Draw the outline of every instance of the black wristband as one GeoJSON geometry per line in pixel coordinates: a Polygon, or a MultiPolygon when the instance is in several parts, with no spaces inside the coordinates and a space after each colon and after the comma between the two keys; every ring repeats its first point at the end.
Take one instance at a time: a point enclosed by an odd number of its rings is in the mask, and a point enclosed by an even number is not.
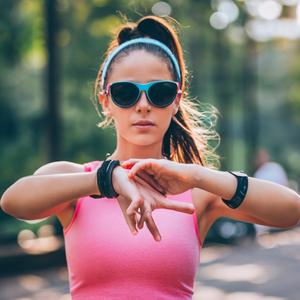
{"type": "Polygon", "coordinates": [[[100,192],[100,195],[90,195],[90,197],[95,198],[101,198],[105,197],[109,198],[113,198],[118,196],[113,187],[112,180],[112,175],[114,168],[120,165],[120,161],[118,160],[106,160],[102,163],[101,167],[98,168],[97,173],[97,180],[98,188],[100,192]]]}
{"type": "Polygon", "coordinates": [[[112,174],[114,169],[118,166],[120,166],[120,161],[118,160],[109,160],[109,163],[107,167],[106,176],[104,181],[106,184],[106,191],[105,189],[106,194],[105,194],[107,198],[114,198],[119,196],[114,189],[112,179],[112,174]]]}
{"type": "Polygon", "coordinates": [[[227,171],[236,177],[237,179],[237,186],[236,191],[234,195],[231,199],[227,200],[226,199],[222,199],[225,204],[231,208],[234,209],[240,206],[244,200],[247,193],[248,187],[248,177],[246,174],[239,172],[235,172],[227,171]]]}
{"type": "Polygon", "coordinates": [[[97,171],[97,178],[98,186],[100,190],[103,197],[107,197],[108,192],[109,188],[107,179],[107,172],[110,161],[105,160],[100,168],[99,173],[97,171]]]}
{"type": "Polygon", "coordinates": [[[101,198],[105,197],[104,187],[103,180],[104,180],[103,171],[106,169],[107,163],[105,160],[101,163],[103,164],[97,169],[96,177],[97,175],[97,183],[100,194],[101,195],[91,195],[89,196],[95,199],[101,198]],[[103,179],[101,179],[102,177],[103,179]]]}

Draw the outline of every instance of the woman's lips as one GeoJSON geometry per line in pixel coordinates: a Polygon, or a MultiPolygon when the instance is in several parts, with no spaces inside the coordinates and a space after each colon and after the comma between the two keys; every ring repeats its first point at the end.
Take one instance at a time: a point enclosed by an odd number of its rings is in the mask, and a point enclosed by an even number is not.
{"type": "Polygon", "coordinates": [[[152,121],[148,120],[141,120],[136,122],[132,125],[135,127],[139,129],[148,129],[154,126],[154,123],[152,121]]]}
{"type": "Polygon", "coordinates": [[[152,124],[133,124],[134,127],[140,129],[151,129],[149,128],[154,127],[154,125],[152,124]]]}
{"type": "Polygon", "coordinates": [[[145,120],[147,119],[142,120],[141,118],[141,120],[134,122],[133,125],[154,125],[154,123],[150,120],[145,120]]]}

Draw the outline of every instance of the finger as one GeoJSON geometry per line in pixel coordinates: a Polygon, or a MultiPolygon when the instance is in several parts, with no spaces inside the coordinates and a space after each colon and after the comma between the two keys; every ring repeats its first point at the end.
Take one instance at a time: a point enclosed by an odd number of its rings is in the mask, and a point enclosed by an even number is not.
{"type": "Polygon", "coordinates": [[[133,165],[134,164],[121,164],[121,168],[122,167],[125,169],[131,169],[133,165]]]}
{"type": "Polygon", "coordinates": [[[122,167],[126,169],[131,169],[133,165],[139,161],[141,160],[139,159],[131,159],[121,162],[120,166],[121,164],[121,168],[122,167]]]}
{"type": "Polygon", "coordinates": [[[118,198],[123,215],[128,226],[133,235],[135,235],[139,232],[138,231],[136,227],[136,220],[133,220],[133,218],[130,218],[126,213],[125,206],[124,204],[125,198],[121,196],[118,197],[118,198]]]}
{"type": "Polygon", "coordinates": [[[133,178],[136,174],[137,173],[142,171],[143,170],[144,170],[150,174],[154,174],[153,169],[153,164],[154,164],[153,160],[149,159],[141,161],[140,161],[134,164],[128,174],[129,178],[133,178]]]}
{"type": "Polygon", "coordinates": [[[160,241],[161,240],[161,236],[159,231],[155,223],[151,213],[147,211],[146,222],[148,228],[151,233],[156,241],[160,241]]]}
{"type": "Polygon", "coordinates": [[[156,181],[154,180],[152,176],[144,172],[141,172],[143,173],[137,175],[135,178],[135,180],[143,186],[147,187],[151,186],[152,188],[153,189],[164,195],[165,195],[165,191],[163,187],[156,181]]]}
{"type": "MultiPolygon", "coordinates": [[[[160,241],[161,239],[161,237],[158,229],[152,217],[151,212],[152,211],[151,207],[147,201],[145,201],[141,207],[140,209],[141,215],[140,219],[138,223],[138,228],[141,229],[143,228],[145,221],[146,223],[148,228],[151,233],[156,241],[160,241]]],[[[140,190],[142,197],[146,199],[144,193],[143,189],[140,190]]]]}
{"type": "Polygon", "coordinates": [[[133,216],[128,216],[124,218],[126,219],[128,226],[129,224],[130,231],[131,231],[133,235],[137,235],[138,231],[137,226],[136,228],[137,220],[135,215],[131,215],[133,216]]]}
{"type": "Polygon", "coordinates": [[[125,213],[123,212],[125,211],[122,211],[126,222],[132,234],[135,235],[138,233],[138,230],[136,226],[137,222],[137,221],[134,217],[134,215],[130,216],[129,216],[125,213]]]}
{"type": "Polygon", "coordinates": [[[128,219],[130,223],[131,228],[133,228],[132,232],[135,236],[138,232],[137,225],[137,219],[138,221],[137,214],[135,213],[133,214],[129,216],[128,215],[128,219]]]}
{"type": "Polygon", "coordinates": [[[167,199],[165,198],[161,198],[160,200],[160,204],[162,208],[173,210],[180,212],[191,214],[193,214],[195,210],[195,208],[193,204],[174,200],[167,199]]]}
{"type": "Polygon", "coordinates": [[[142,206],[144,201],[143,200],[140,196],[137,200],[132,201],[128,208],[127,208],[126,212],[128,216],[134,215],[134,214],[138,213],[138,209],[142,206]]]}
{"type": "Polygon", "coordinates": [[[130,184],[125,186],[124,189],[124,194],[126,194],[126,197],[131,200],[131,202],[128,206],[126,213],[129,215],[134,213],[138,213],[138,208],[142,206],[144,201],[138,190],[135,185],[136,184],[131,183],[130,184]]]}
{"type": "Polygon", "coordinates": [[[146,215],[145,210],[144,210],[140,217],[139,221],[138,222],[138,228],[141,229],[143,228],[146,218],[146,215]]]}
{"type": "Polygon", "coordinates": [[[141,187],[139,190],[142,197],[144,201],[143,206],[142,204],[139,210],[140,218],[137,225],[139,229],[142,229],[144,225],[145,221],[146,213],[144,212],[148,211],[146,210],[151,211],[151,207],[148,202],[147,204],[146,198],[147,200],[147,194],[145,194],[145,190],[141,187]]]}
{"type": "Polygon", "coordinates": [[[141,210],[141,214],[140,218],[138,222],[138,228],[141,229],[144,227],[144,223],[146,222],[147,218],[150,214],[151,217],[151,206],[147,202],[142,206],[141,210]]]}

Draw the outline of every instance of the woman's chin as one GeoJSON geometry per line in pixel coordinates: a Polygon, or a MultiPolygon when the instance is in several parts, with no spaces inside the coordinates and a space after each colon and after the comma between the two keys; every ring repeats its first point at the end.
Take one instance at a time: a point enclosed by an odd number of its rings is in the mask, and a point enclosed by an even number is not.
{"type": "Polygon", "coordinates": [[[150,146],[157,143],[159,140],[154,138],[154,137],[143,135],[145,136],[136,136],[132,139],[130,140],[130,144],[131,143],[138,146],[150,146]]]}

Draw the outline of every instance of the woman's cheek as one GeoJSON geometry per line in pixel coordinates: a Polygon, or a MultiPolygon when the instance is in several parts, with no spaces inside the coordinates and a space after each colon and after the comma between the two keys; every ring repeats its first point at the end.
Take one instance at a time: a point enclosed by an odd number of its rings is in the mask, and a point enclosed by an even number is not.
{"type": "Polygon", "coordinates": [[[171,119],[165,118],[164,122],[161,122],[161,131],[163,131],[163,133],[166,133],[171,123],[171,119]]]}

